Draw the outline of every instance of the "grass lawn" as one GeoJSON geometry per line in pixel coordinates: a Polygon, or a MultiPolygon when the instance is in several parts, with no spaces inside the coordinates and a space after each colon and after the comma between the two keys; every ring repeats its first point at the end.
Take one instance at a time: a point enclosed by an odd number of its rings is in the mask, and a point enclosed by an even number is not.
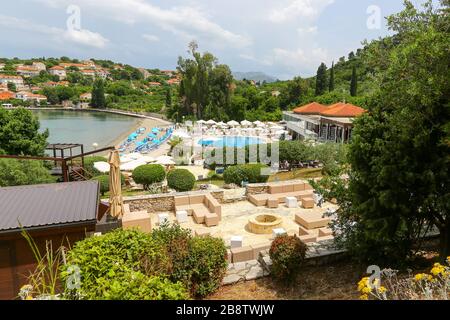
{"type": "Polygon", "coordinates": [[[280,181],[284,181],[298,179],[309,179],[322,177],[321,169],[319,168],[310,168],[306,169],[298,169],[288,172],[279,172],[273,175],[269,178],[269,182],[280,181]]]}

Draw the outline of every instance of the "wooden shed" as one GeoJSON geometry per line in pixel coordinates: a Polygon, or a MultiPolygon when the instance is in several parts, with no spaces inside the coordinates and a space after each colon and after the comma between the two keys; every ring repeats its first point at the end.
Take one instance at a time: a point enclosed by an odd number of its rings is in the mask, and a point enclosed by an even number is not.
{"type": "Polygon", "coordinates": [[[97,223],[102,217],[106,210],[104,205],[99,202],[99,185],[97,181],[74,182],[36,185],[0,188],[0,299],[16,299],[21,286],[26,283],[26,277],[36,268],[36,262],[29,245],[22,235],[22,230],[27,231],[38,245],[41,253],[45,252],[46,241],[51,240],[55,250],[64,242],[67,244],[67,240],[72,244],[77,241],[84,239],[89,232],[93,232],[97,223]]]}

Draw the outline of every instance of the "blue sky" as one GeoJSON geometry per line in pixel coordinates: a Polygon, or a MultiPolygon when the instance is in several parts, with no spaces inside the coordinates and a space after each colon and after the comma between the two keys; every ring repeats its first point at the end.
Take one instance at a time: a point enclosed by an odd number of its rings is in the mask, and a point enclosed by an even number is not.
{"type": "Polygon", "coordinates": [[[388,34],[384,17],[402,9],[403,0],[201,0],[16,0],[3,3],[0,10],[0,35],[2,39],[0,57],[61,57],[109,59],[138,67],[168,69],[175,69],[178,55],[186,55],[187,44],[192,40],[198,41],[200,50],[212,52],[221,62],[229,65],[233,71],[261,71],[282,79],[313,75],[322,61],[328,64],[360,47],[361,41],[365,39],[371,40],[388,34]],[[377,11],[381,14],[380,28],[368,28],[367,21],[371,22],[377,11]]]}

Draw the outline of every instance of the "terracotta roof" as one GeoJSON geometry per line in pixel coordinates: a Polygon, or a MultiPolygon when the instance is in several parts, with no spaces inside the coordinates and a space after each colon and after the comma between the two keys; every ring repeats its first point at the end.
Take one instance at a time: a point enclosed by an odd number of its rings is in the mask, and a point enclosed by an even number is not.
{"type": "Polygon", "coordinates": [[[49,69],[51,70],[64,70],[64,68],[60,66],[54,66],[49,69]]]}
{"type": "Polygon", "coordinates": [[[14,98],[14,93],[13,93],[9,91],[4,91],[6,92],[0,92],[0,100],[8,100],[14,98]]]}
{"type": "Polygon", "coordinates": [[[315,102],[313,102],[304,106],[299,107],[293,110],[294,113],[299,114],[318,115],[322,112],[326,110],[327,108],[326,106],[315,102]]]}
{"type": "Polygon", "coordinates": [[[338,103],[328,107],[327,109],[321,112],[321,115],[325,116],[334,117],[355,117],[359,116],[365,112],[366,112],[366,110],[360,107],[350,104],[338,103]]]}
{"type": "Polygon", "coordinates": [[[16,76],[12,75],[1,74],[0,77],[0,78],[7,79],[18,79],[22,80],[24,79],[20,76],[16,76]]]}

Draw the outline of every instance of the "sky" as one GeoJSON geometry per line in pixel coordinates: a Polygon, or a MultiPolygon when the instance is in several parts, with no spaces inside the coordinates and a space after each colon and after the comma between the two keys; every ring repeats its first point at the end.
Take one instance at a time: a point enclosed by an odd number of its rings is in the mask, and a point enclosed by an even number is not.
{"type": "MultiPolygon", "coordinates": [[[[198,43],[200,51],[209,51],[217,57],[220,63],[228,64],[233,71],[247,72],[254,71],[264,72],[279,79],[289,79],[295,76],[307,77],[315,74],[319,63],[324,62],[328,65],[360,47],[363,40],[372,40],[389,34],[384,17],[402,10],[403,0],[97,0],[15,0],[2,3],[0,10],[0,35],[2,42],[0,49],[0,57],[19,58],[66,56],[81,59],[107,59],[143,68],[175,69],[179,55],[187,57],[187,46],[193,39],[198,43]]],[[[415,0],[416,5],[424,1],[415,0]]]]}

